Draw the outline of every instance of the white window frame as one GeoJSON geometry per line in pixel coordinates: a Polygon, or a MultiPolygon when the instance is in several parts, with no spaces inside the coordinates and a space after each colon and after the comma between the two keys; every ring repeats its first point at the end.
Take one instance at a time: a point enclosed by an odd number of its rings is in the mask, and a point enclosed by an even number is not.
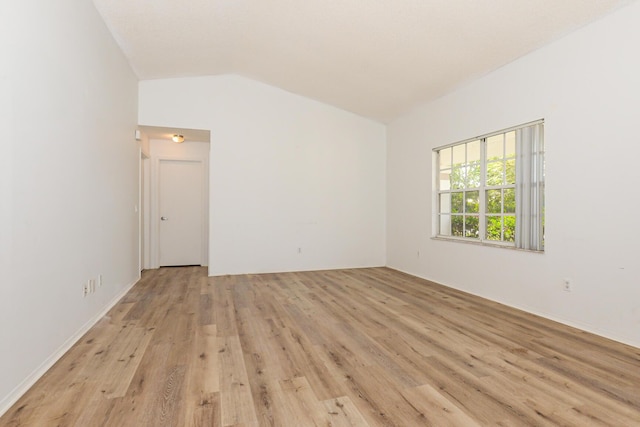
{"type": "MultiPolygon", "coordinates": [[[[542,119],[435,148],[432,155],[433,175],[433,238],[441,240],[449,240],[493,246],[519,249],[544,253],[544,137],[543,133],[544,120],[542,119]],[[516,184],[487,185],[487,138],[515,131],[520,134],[529,129],[538,129],[533,146],[522,143],[516,144],[516,184]],[[440,189],[441,178],[440,155],[442,150],[474,142],[480,140],[480,187],[465,187],[461,189],[440,189]],[[478,228],[478,237],[465,237],[467,228],[463,227],[463,237],[440,233],[442,215],[448,215],[450,219],[449,228],[455,216],[468,216],[464,208],[462,213],[441,212],[441,194],[452,194],[460,190],[463,195],[463,205],[465,205],[464,194],[469,191],[479,191],[478,228]],[[487,239],[486,232],[487,217],[502,216],[501,241],[487,239]],[[488,213],[486,195],[488,190],[502,190],[501,213],[488,213]],[[516,216],[516,235],[513,242],[504,241],[504,216],[516,216]],[[504,212],[504,189],[514,189],[516,200],[516,213],[504,212]],[[526,151],[523,146],[534,153],[522,155],[526,151]],[[536,190],[530,191],[531,186],[536,190]],[[525,231],[522,226],[528,227],[525,231]]],[[[465,166],[469,165],[468,154],[465,149],[465,166]]],[[[453,159],[450,166],[450,171],[454,170],[453,159]]],[[[506,161],[503,144],[503,163],[506,161]]]]}

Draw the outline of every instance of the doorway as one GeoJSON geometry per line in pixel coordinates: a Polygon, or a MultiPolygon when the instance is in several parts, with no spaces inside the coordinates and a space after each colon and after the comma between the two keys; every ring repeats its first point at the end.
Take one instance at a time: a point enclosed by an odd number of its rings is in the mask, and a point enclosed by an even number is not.
{"type": "Polygon", "coordinates": [[[148,249],[149,263],[147,268],[157,268],[165,266],[197,265],[208,266],[209,224],[209,133],[199,139],[188,137],[196,131],[182,130],[185,134],[185,142],[176,143],[165,137],[157,139],[152,132],[149,139],[149,170],[148,249]]]}
{"type": "Polygon", "coordinates": [[[202,265],[204,260],[203,251],[204,216],[203,203],[203,196],[204,166],[201,160],[185,160],[159,159],[158,176],[159,236],[158,263],[160,267],[167,266],[202,265]]]}

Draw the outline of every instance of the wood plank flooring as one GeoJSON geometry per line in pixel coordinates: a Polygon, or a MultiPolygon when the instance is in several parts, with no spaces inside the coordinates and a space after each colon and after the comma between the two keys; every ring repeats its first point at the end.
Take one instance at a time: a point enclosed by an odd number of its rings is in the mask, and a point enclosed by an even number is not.
{"type": "Polygon", "coordinates": [[[185,267],[145,271],[140,282],[29,391],[0,420],[0,426],[244,426],[556,426],[640,426],[640,349],[627,346],[385,268],[237,276],[207,278],[205,268],[185,267]]]}

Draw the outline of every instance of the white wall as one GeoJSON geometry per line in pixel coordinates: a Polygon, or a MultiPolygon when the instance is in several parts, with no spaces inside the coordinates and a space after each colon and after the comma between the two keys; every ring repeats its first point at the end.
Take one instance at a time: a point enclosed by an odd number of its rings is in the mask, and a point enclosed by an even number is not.
{"type": "Polygon", "coordinates": [[[640,250],[638,246],[638,230],[640,167],[640,106],[640,57],[637,52],[640,39],[640,2],[636,2],[601,20],[484,77],[395,121],[388,128],[388,262],[389,266],[640,347],[640,250]],[[432,215],[431,196],[432,180],[431,151],[435,147],[540,118],[545,118],[546,170],[546,253],[540,254],[432,240],[431,219],[432,215]],[[562,291],[562,278],[573,279],[573,292],[562,291]]]}
{"type": "Polygon", "coordinates": [[[211,130],[210,176],[210,255],[209,266],[211,275],[374,266],[385,265],[385,126],[324,104],[237,76],[208,77],[145,81],[139,84],[139,118],[141,124],[211,130]]]}
{"type": "Polygon", "coordinates": [[[0,413],[70,345],[138,276],[138,219],[134,209],[137,202],[139,150],[134,139],[137,116],[137,80],[90,1],[82,0],[23,0],[18,2],[3,2],[2,12],[10,42],[2,45],[0,54],[3,64],[0,91],[3,139],[0,166],[0,272],[0,413]],[[82,294],[82,284],[103,275],[103,286],[85,299],[82,294]]]}

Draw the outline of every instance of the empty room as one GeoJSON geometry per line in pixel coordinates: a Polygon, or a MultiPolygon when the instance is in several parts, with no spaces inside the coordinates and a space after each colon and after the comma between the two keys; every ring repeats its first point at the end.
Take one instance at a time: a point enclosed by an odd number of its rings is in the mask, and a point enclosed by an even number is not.
{"type": "Polygon", "coordinates": [[[640,248],[635,241],[640,209],[640,2],[636,0],[478,0],[208,1],[25,0],[0,3],[0,124],[4,134],[0,159],[0,426],[283,426],[640,426],[640,248]]]}

